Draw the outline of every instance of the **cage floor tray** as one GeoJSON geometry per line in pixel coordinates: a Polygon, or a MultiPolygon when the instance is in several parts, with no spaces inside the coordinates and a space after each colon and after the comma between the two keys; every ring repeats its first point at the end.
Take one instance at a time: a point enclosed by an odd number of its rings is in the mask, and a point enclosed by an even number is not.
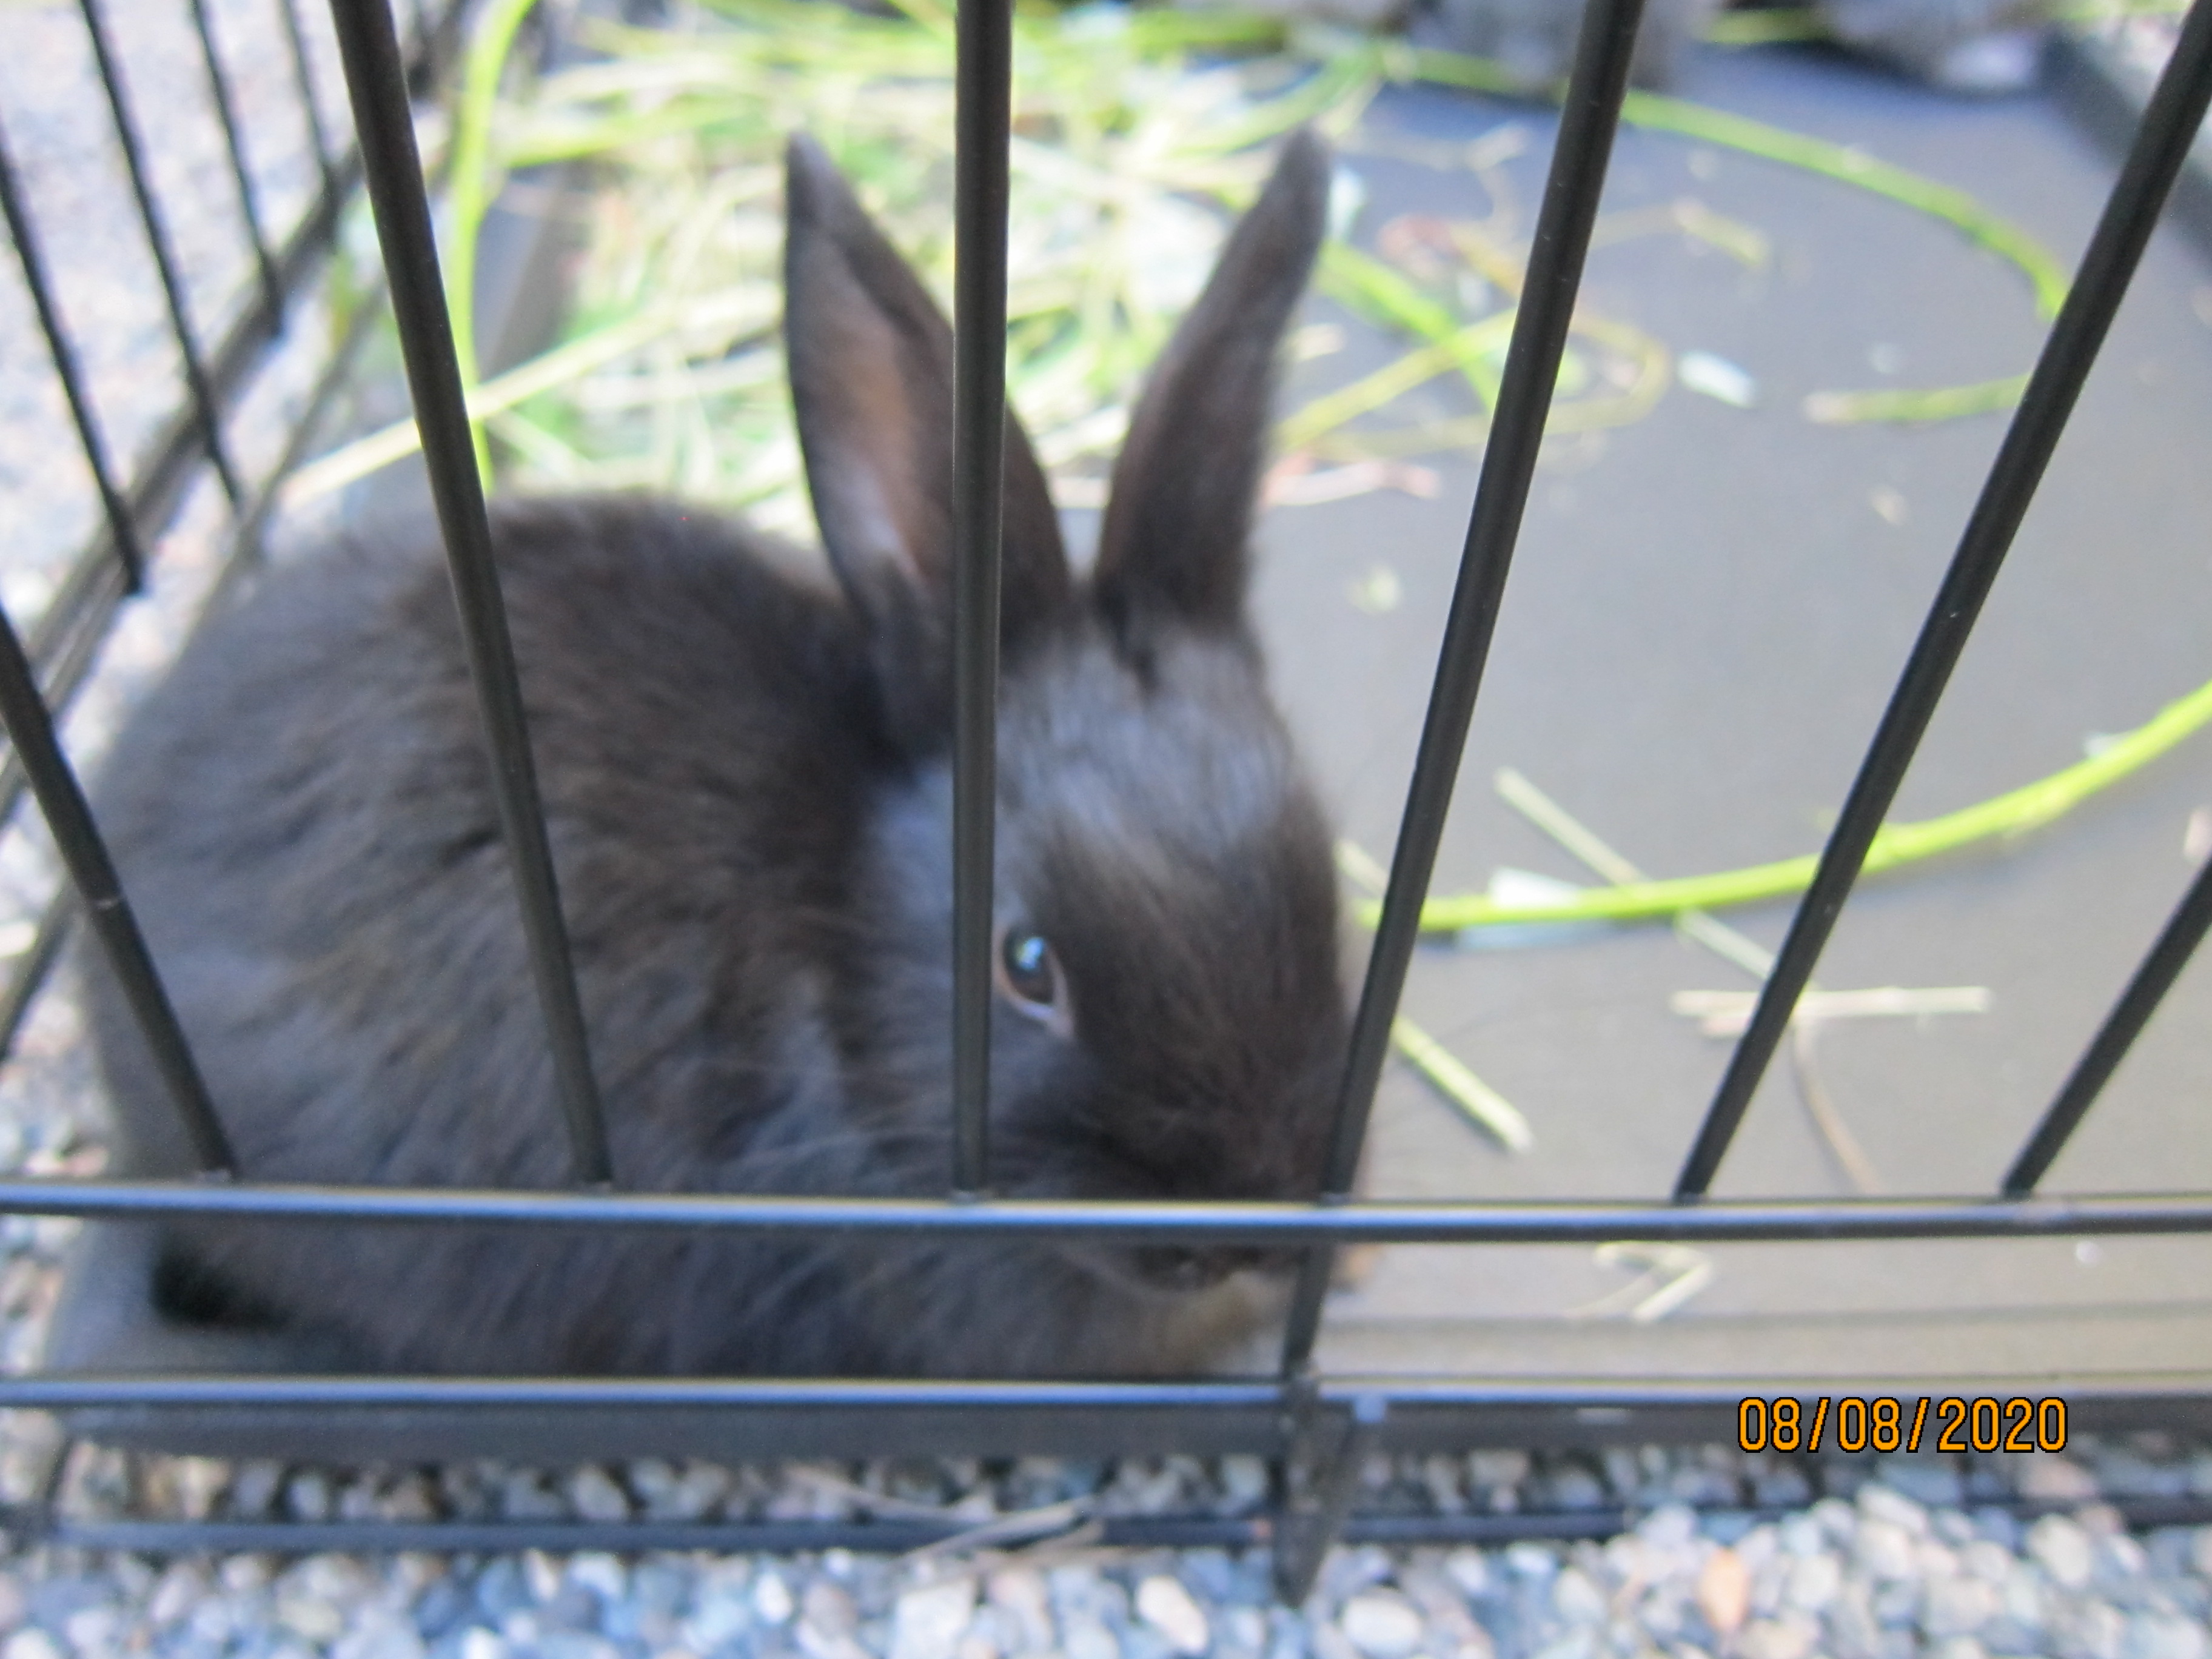
{"type": "MultiPolygon", "coordinates": [[[[1765,235],[1771,258],[1759,271],[1682,238],[1646,238],[1594,251],[1582,305],[1742,369],[1756,390],[1747,410],[1674,385],[1643,420],[1608,431],[1547,440],[1434,889],[1480,891],[1501,866],[1571,882],[1595,879],[1493,792],[1498,769],[1515,768],[1645,872],[1667,877],[1730,869],[1814,851],[1843,797],[2005,428],[2002,414],[1906,426],[1816,424],[1803,400],[1826,389],[1982,381],[2027,368],[2042,332],[2021,274],[1942,222],[1850,186],[1693,139],[1625,129],[1607,187],[1608,214],[1688,200],[1765,235]]],[[[2212,1247],[2197,1238],[1731,1246],[1665,1263],[1632,1296],[1642,1262],[1599,1261],[1588,1249],[1392,1249],[1334,1306],[1322,1347],[1329,1368],[1521,1377],[1875,1379],[1976,1375],[2081,1387],[2135,1373],[2204,1374],[2212,1356],[2212,1247]],[[1650,1297],[1687,1272],[1705,1281],[1669,1313],[1650,1297]]],[[[1986,1011],[1824,1024],[1807,1068],[1890,1195],[1991,1192],[2186,884],[2212,816],[2212,739],[2202,734],[2052,826],[1863,882],[1819,969],[1820,988],[1985,988],[1986,1011]]],[[[2051,775],[2199,686],[2212,663],[2212,483],[2197,459],[2212,422],[2212,278],[2199,248],[2169,225],[2156,238],[1893,816],[1927,819],[2051,775]]],[[[1731,1048],[1669,1009],[1675,992],[1748,988],[1746,973],[1657,924],[1424,951],[1405,1007],[1528,1117],[1534,1146],[1509,1157],[1402,1068],[1387,1075],[1370,1145],[1368,1185],[1376,1196],[1650,1199],[1668,1192],[1731,1048]]],[[[1438,465],[1435,499],[1382,494],[1274,514],[1261,586],[1276,678],[1354,839],[1388,857],[1474,478],[1467,464],[1438,465]]],[[[1693,100],[1847,145],[1969,193],[2073,266],[2110,185],[2113,163],[2045,99],[1970,103],[1933,97],[1823,52],[1707,52],[1681,91],[1693,100]]],[[[2212,1185],[2212,966],[2191,969],[2046,1182],[2050,1192],[2203,1191],[2212,1185]]],[[[1819,1133],[1785,1048],[1718,1177],[1721,1197],[1842,1195],[1855,1187],[1819,1133]]],[[[1384,99],[1370,131],[1462,142],[1530,113],[1422,91],[1384,99]]],[[[1433,171],[1361,155],[1369,228],[1404,212],[1480,215],[1482,202],[1449,200],[1433,171]]],[[[1779,902],[1728,918],[1771,950],[1790,915],[1779,902]]]]}

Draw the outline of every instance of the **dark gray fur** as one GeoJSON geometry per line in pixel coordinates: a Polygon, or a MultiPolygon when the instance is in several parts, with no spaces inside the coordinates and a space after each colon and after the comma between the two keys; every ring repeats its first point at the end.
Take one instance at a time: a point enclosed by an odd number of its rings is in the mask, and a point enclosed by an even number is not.
{"type": "MultiPolygon", "coordinates": [[[[802,139],[789,152],[787,334],[797,414],[836,587],[750,530],[681,505],[635,498],[521,501],[495,513],[495,542],[618,1178],[625,1189],[937,1195],[950,1178],[949,328],[820,151],[802,139]]],[[[1271,702],[1243,607],[1246,550],[1277,348],[1321,238],[1330,167],[1317,140],[1296,137],[1146,392],[1120,469],[1094,580],[1071,576],[1041,472],[1009,421],[997,904],[1047,934],[1073,990],[1074,1040],[996,1005],[993,1049],[994,1184],[1013,1195],[1283,1197],[1312,1194],[1345,1037],[1328,834],[1271,702]]],[[[201,634],[118,744],[100,793],[118,865],[250,1179],[558,1188],[569,1162],[443,564],[431,539],[337,549],[278,573],[201,634]]],[[[1279,1280],[1245,1259],[1063,1247],[198,1224],[166,1237],[173,1310],[284,1333],[333,1366],[480,1372],[1148,1373],[1201,1364],[1253,1325],[1279,1280]]],[[[131,1169],[181,1172],[188,1156],[119,996],[94,973],[97,1032],[131,1169]]]]}

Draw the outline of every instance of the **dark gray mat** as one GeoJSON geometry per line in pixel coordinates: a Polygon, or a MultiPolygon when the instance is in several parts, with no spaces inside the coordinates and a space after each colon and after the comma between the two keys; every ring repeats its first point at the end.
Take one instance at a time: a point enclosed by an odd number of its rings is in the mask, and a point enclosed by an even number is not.
{"type": "MultiPolygon", "coordinates": [[[[1514,765],[1651,874],[1690,875],[1813,851],[1849,782],[2005,426],[1996,415],[1923,426],[1818,427],[1799,412],[1808,391],[1984,380],[2027,368],[2042,335],[2024,279],[1941,222],[1805,173],[1663,134],[1624,131],[1606,198],[1608,210],[1692,197],[1772,239],[1765,275],[1659,237],[1595,253],[1586,302],[1684,349],[1716,351],[1757,376],[1762,403],[1745,412],[1675,386],[1639,424],[1547,446],[1437,877],[1437,891],[1480,889],[1498,865],[1589,879],[1492,793],[1494,770],[1514,765]],[[1903,500],[1901,524],[1875,510],[1881,490],[1903,500]]],[[[2203,1369],[2212,1354],[2212,1245],[2189,1240],[1729,1248],[1705,1291],[1656,1328],[1566,1317],[1630,1276],[1578,1250],[1394,1250],[1334,1310],[1326,1357],[1339,1366],[1657,1376],[2203,1369]]],[[[2051,828],[1870,881],[1852,901],[1818,975],[1824,987],[1986,985],[1988,1013],[1830,1026],[1819,1042],[1819,1073],[1893,1194],[1990,1191],[2188,879],[2185,825],[2212,797],[2212,738],[2201,736],[2051,828]]],[[[1909,820],[1962,807],[2070,764],[2093,735],[2133,728],[2212,673],[2212,325],[2203,256],[2170,228],[2160,231],[1897,808],[1909,820]]],[[[1536,1146],[1509,1158],[1399,1067],[1386,1079],[1368,1169],[1375,1194],[1539,1198],[1658,1195],[1668,1191],[1729,1052],[1667,1009],[1674,990],[1748,987],[1738,969],[1650,924],[1542,948],[1423,952],[1406,1007],[1524,1111],[1536,1146]]],[[[1474,483],[1467,459],[1442,464],[1438,500],[1383,493],[1271,516],[1261,597],[1277,682],[1351,834],[1388,856],[1474,483]],[[1386,615],[1355,607],[1352,585],[1387,565],[1404,595],[1386,615]]],[[[1706,52],[1682,91],[1693,99],[1844,143],[1961,189],[2043,240],[2070,270],[2111,181],[2112,162],[2047,100],[1955,102],[1820,52],[1706,52]]],[[[2212,1188],[2212,964],[2197,963],[2045,1185],[2053,1192],[2212,1188]]],[[[1850,1190],[1778,1065],[1718,1178],[1721,1195],[1832,1195],[1850,1190]]],[[[1540,140],[1514,172],[1534,204],[1550,123],[1544,111],[1419,89],[1386,95],[1370,120],[1376,131],[1462,141],[1516,121],[1540,140]]],[[[1404,210],[1480,216],[1482,195],[1451,174],[1355,156],[1372,193],[1361,234],[1404,210]]],[[[1307,365],[1301,385],[1335,384],[1382,356],[1358,339],[1346,354],[1307,365]]],[[[1771,947],[1790,915],[1778,902],[1729,918],[1771,947]]]]}

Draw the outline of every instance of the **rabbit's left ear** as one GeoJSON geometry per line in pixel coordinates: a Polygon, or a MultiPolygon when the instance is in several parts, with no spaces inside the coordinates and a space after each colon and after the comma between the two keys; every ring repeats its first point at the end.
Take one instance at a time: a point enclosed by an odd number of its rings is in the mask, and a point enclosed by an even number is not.
{"type": "Polygon", "coordinates": [[[1270,181],[1234,232],[1207,286],[1159,361],[1134,414],[1114,473],[1097,562],[1096,592],[1104,613],[1121,629],[1148,614],[1167,614],[1207,628],[1232,629],[1241,619],[1248,568],[1247,544],[1266,455],[1278,345],[1308,282],[1325,229],[1331,173],[1328,148],[1308,129],[1287,141],[1270,181]]]}
{"type": "MultiPolygon", "coordinates": [[[[811,140],[795,135],[787,148],[785,340],[795,416],[815,512],[836,575],[869,628],[878,681],[901,740],[924,748],[950,738],[952,632],[954,343],[951,329],[915,275],[873,224],[828,155],[811,140]]],[[[1065,607],[1072,586],[1057,518],[1042,471],[1010,406],[1004,430],[1002,639],[1010,651],[1065,607]]]]}

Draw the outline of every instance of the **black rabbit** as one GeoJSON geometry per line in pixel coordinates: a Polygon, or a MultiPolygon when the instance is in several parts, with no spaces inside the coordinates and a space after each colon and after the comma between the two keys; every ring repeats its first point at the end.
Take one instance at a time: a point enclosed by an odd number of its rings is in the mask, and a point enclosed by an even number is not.
{"type": "MultiPolygon", "coordinates": [[[[823,154],[803,138],[788,150],[786,343],[807,474],[836,584],[757,533],[682,504],[641,499],[527,500],[494,513],[498,561],[619,1186],[631,1190],[940,1195],[950,1180],[950,328],[823,154]]],[[[1018,1195],[1285,1199],[1313,1194],[1346,1036],[1328,832],[1269,697],[1243,603],[1276,348],[1322,238],[1331,167],[1318,140],[1296,136],[1152,379],[1115,471],[1094,574],[1072,575],[1042,474],[1012,418],[1007,426],[992,1129],[994,1188],[1018,1195]]],[[[201,634],[120,741],[105,778],[102,821],[248,1179],[558,1188],[570,1165],[446,574],[429,537],[412,545],[350,546],[281,569],[201,634]]],[[[1162,1373],[1209,1362],[1274,1306],[1283,1275],[1255,1255],[1084,1245],[191,1222],[162,1236],[168,1304],[244,1332],[258,1325],[331,1366],[474,1372],[1162,1373]]],[[[131,1168],[173,1174],[190,1159],[123,1000],[94,965],[97,1031],[131,1168]]]]}

